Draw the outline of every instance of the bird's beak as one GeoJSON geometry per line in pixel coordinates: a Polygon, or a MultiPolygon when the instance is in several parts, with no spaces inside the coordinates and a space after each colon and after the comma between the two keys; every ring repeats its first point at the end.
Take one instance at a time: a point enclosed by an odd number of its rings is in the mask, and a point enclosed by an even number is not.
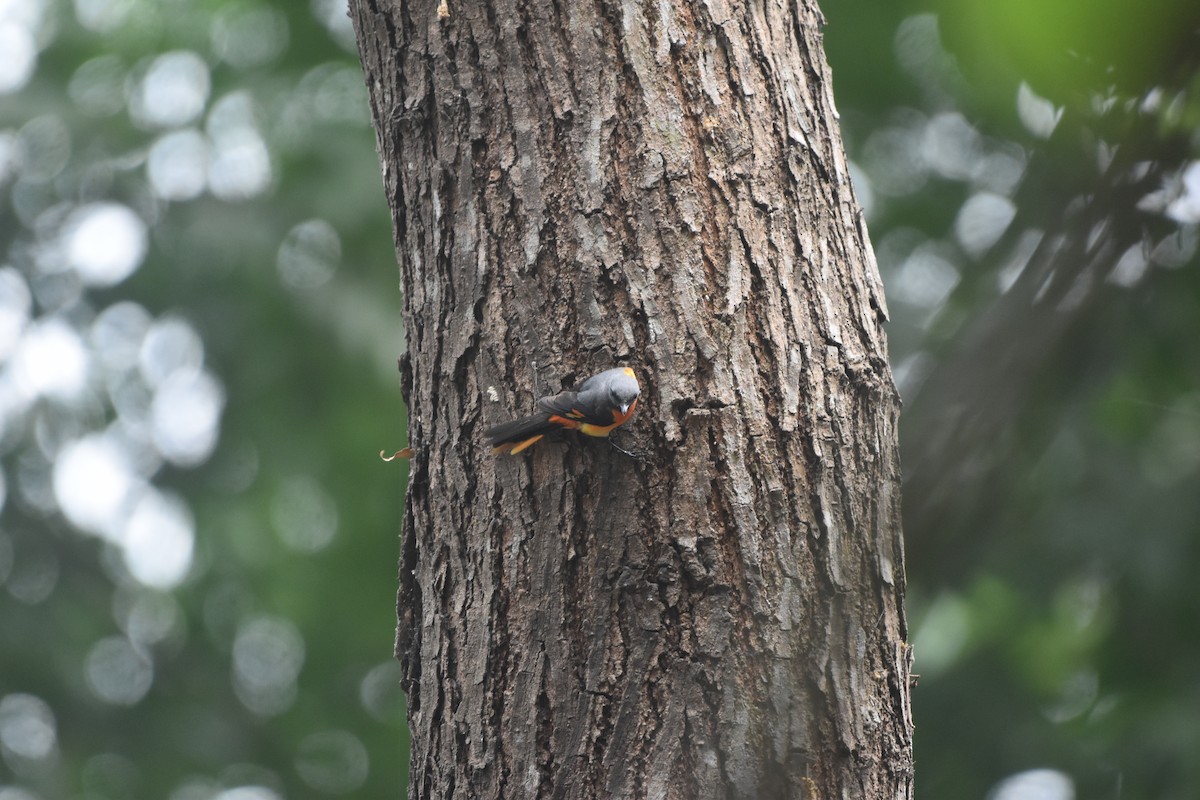
{"type": "Polygon", "coordinates": [[[621,414],[624,415],[628,412],[629,404],[623,404],[620,406],[621,412],[621,414]]]}

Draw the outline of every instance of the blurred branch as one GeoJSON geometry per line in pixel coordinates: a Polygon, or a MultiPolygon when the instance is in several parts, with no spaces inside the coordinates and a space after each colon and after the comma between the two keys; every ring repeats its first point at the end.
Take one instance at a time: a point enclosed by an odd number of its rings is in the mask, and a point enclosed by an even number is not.
{"type": "MultiPolygon", "coordinates": [[[[1129,304],[1134,293],[1147,294],[1168,274],[1154,267],[1178,268],[1186,261],[1195,269],[1195,224],[1165,216],[1164,188],[1179,185],[1178,177],[1196,153],[1196,142],[1163,122],[1167,111],[1153,101],[1166,90],[1135,99],[1110,98],[1098,113],[1068,110],[1046,147],[1034,153],[1025,180],[1014,199],[1018,215],[982,265],[981,274],[1001,280],[1006,269],[1020,272],[1010,286],[963,323],[919,389],[906,416],[905,481],[906,521],[913,530],[935,531],[942,544],[956,534],[940,524],[956,505],[976,504],[981,490],[998,500],[997,482],[1014,478],[1005,467],[1014,437],[1049,437],[1061,407],[1078,399],[1091,382],[1105,380],[1116,363],[1113,337],[1121,331],[1096,329],[1108,306],[1129,304]],[[1037,242],[1023,265],[1014,262],[1031,239],[1037,242]],[[1049,403],[1050,412],[1035,403],[1049,403]]],[[[1174,93],[1176,103],[1189,108],[1197,103],[1193,95],[1174,93]]]]}

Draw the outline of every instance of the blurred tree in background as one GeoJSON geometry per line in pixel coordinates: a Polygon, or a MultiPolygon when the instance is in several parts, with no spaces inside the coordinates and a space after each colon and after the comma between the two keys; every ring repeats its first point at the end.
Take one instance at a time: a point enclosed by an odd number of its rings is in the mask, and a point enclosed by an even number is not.
{"type": "Polygon", "coordinates": [[[955,2],[846,3],[828,4],[828,45],[838,98],[892,312],[891,351],[906,408],[901,427],[911,617],[919,686],[913,691],[918,792],[924,797],[1118,797],[1188,798],[1200,795],[1200,683],[1194,677],[1200,664],[1200,596],[1192,569],[1200,560],[1200,284],[1196,252],[1200,214],[1200,7],[1188,2],[955,2]]]}
{"type": "MultiPolygon", "coordinates": [[[[392,240],[349,22],[339,0],[0,0],[0,798],[252,798],[398,795],[407,758],[398,668],[389,658],[403,469],[374,455],[405,442],[394,368],[402,347],[392,240]]],[[[892,354],[908,409],[903,421],[910,608],[920,683],[914,693],[919,790],[923,797],[1134,797],[1191,798],[1200,793],[1200,590],[1192,572],[1200,560],[1200,85],[1200,8],[1184,0],[1034,2],[826,0],[827,42],[847,143],[892,307],[892,354]]]]}

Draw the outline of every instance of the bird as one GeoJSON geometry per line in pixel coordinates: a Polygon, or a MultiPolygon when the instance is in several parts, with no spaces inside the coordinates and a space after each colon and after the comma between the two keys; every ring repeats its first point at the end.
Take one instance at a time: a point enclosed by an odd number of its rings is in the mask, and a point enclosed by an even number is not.
{"type": "Polygon", "coordinates": [[[585,380],[572,388],[538,400],[535,414],[497,425],[485,431],[495,454],[516,455],[534,444],[552,431],[575,430],[592,437],[608,437],[610,432],[630,419],[635,412],[641,389],[634,371],[627,367],[618,367],[601,372],[585,380]]]}

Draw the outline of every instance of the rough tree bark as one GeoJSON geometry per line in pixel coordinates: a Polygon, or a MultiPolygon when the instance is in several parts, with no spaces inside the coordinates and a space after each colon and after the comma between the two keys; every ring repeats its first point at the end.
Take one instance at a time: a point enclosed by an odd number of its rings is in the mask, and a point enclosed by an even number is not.
{"type": "Polygon", "coordinates": [[[412,740],[410,797],[906,798],[911,796],[911,735],[896,434],[898,401],[887,364],[882,289],[845,163],[821,40],[822,16],[810,0],[742,4],[736,0],[539,2],[524,0],[353,0],[352,7],[394,220],[409,347],[401,368],[414,448],[403,538],[397,655],[404,663],[412,740]],[[480,435],[487,426],[532,409],[535,398],[617,363],[633,366],[644,385],[640,414],[616,435],[642,456],[629,459],[600,440],[542,442],[520,457],[495,459],[480,435]]]}

